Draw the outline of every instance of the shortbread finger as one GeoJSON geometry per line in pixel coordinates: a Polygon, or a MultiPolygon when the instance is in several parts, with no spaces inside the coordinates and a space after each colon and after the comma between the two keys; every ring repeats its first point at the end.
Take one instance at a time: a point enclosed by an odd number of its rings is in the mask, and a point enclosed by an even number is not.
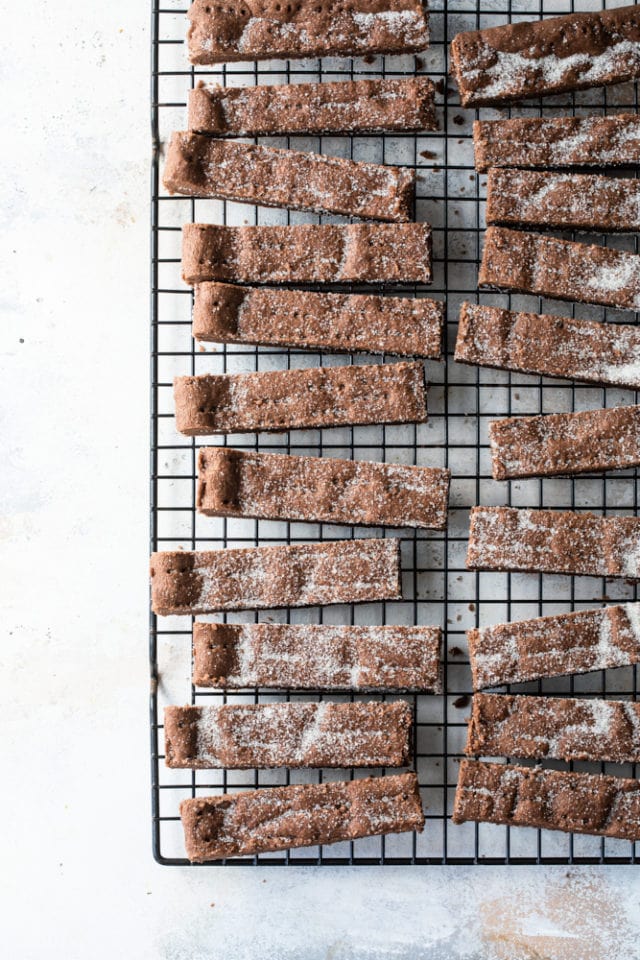
{"type": "Polygon", "coordinates": [[[168,767],[198,769],[223,768],[243,769],[286,766],[291,768],[314,767],[334,768],[403,766],[409,761],[412,712],[408,703],[400,701],[392,703],[365,702],[341,703],[284,702],[268,704],[226,704],[210,706],[168,706],[164,714],[165,742],[165,760],[168,767]]]}
{"type": "Polygon", "coordinates": [[[246,624],[196,623],[193,629],[193,681],[195,685],[228,689],[255,687],[270,689],[318,689],[334,691],[400,692],[405,691],[441,693],[440,659],[441,633],[440,627],[422,626],[344,626],[264,623],[246,624]]]}
{"type": "Polygon", "coordinates": [[[192,132],[175,132],[170,140],[162,182],[169,192],[190,196],[207,197],[321,213],[326,212],[386,221],[405,222],[411,219],[415,180],[414,172],[401,167],[362,162],[319,154],[216,139],[192,132]]]}
{"type": "Polygon", "coordinates": [[[236,227],[195,223],[183,227],[183,276],[186,283],[194,284],[208,279],[244,283],[324,283],[331,284],[351,282],[431,283],[431,228],[425,223],[379,224],[308,224],[289,226],[246,226],[236,227]]]}
{"type": "Polygon", "coordinates": [[[201,449],[198,458],[198,485],[196,503],[200,512],[213,516],[228,516],[366,525],[381,525],[444,529],[446,525],[450,472],[444,469],[335,459],[249,452],[218,447],[201,449]]]}
{"type": "Polygon", "coordinates": [[[527,233],[491,226],[485,233],[485,243],[479,277],[479,285],[525,293],[637,311],[640,310],[640,256],[626,251],[562,240],[541,234],[527,233]]]}
{"type": "Polygon", "coordinates": [[[515,312],[489,306],[464,303],[461,308],[455,354],[456,362],[608,385],[640,389],[640,327],[627,324],[600,323],[561,316],[515,312]]]}
{"type": "Polygon", "coordinates": [[[396,131],[405,132],[437,129],[433,82],[425,76],[402,78],[387,78],[317,83],[267,84],[245,87],[206,86],[201,82],[189,92],[189,129],[218,136],[274,136],[286,134],[373,134],[396,131]]]}
{"type": "Polygon", "coordinates": [[[517,826],[523,826],[640,841],[640,781],[615,777],[463,760],[460,767],[453,817],[454,824],[472,821],[517,826]]]}
{"type": "Polygon", "coordinates": [[[579,174],[563,172],[496,168],[489,171],[487,189],[486,223],[535,229],[549,229],[612,233],[632,233],[640,230],[640,181],[630,178],[615,178],[592,174],[579,174]]]}
{"type": "Polygon", "coordinates": [[[476,169],[484,174],[491,167],[525,167],[532,168],[584,166],[623,166],[640,163],[640,117],[634,114],[618,114],[606,116],[535,118],[516,118],[474,122],[473,131],[476,169]]]}
{"type": "Polygon", "coordinates": [[[585,699],[478,693],[474,695],[465,751],[468,755],[514,757],[523,759],[633,763],[640,761],[640,704],[621,700],[585,699]]]}
{"type": "Polygon", "coordinates": [[[219,5],[206,0],[194,0],[189,11],[188,49],[191,63],[206,64],[271,59],[297,59],[311,57],[336,57],[410,53],[425,49],[430,41],[425,4],[418,0],[345,0],[337,7],[335,3],[312,0],[299,0],[294,4],[281,3],[277,0],[265,0],[258,6],[238,0],[219,5]]]}
{"type": "Polygon", "coordinates": [[[362,424],[425,422],[427,414],[423,363],[405,363],[296,369],[245,374],[225,374],[175,378],[174,390],[177,430],[188,436],[267,430],[271,431],[362,424]]]}
{"type": "Polygon", "coordinates": [[[183,800],[180,805],[187,855],[192,862],[202,862],[230,857],[247,856],[268,852],[413,830],[422,831],[425,821],[415,772],[382,777],[267,788],[211,797],[199,797],[183,800]]]}
{"type": "Polygon", "coordinates": [[[572,413],[509,418],[490,422],[488,427],[492,458],[494,479],[501,480],[513,478],[575,475],[588,472],[626,469],[640,464],[640,406],[626,406],[611,409],[591,410],[572,413]]]}
{"type": "Polygon", "coordinates": [[[640,579],[640,518],[623,516],[596,516],[592,514],[563,511],[520,509],[505,507],[474,507],[471,512],[471,529],[466,565],[471,569],[568,574],[607,577],[620,577],[632,580],[640,579]]]}
{"type": "Polygon", "coordinates": [[[637,4],[613,9],[568,14],[564,16],[512,23],[458,34],[451,43],[451,70],[457,82],[463,107],[487,105],[625,82],[640,77],[640,8],[637,4]]]}
{"type": "Polygon", "coordinates": [[[154,612],[159,615],[205,614],[217,611],[307,606],[401,599],[400,540],[358,539],[360,540],[208,551],[175,551],[154,553],[151,558],[152,604],[154,612]]]}
{"type": "Polygon", "coordinates": [[[481,627],[467,632],[474,690],[508,684],[628,666],[640,663],[640,602],[616,605],[481,627]]]}
{"type": "Polygon", "coordinates": [[[343,294],[263,287],[241,287],[216,281],[196,284],[193,315],[193,336],[202,341],[224,343],[246,343],[348,352],[382,353],[437,358],[441,356],[445,306],[443,302],[425,298],[386,297],[369,294],[343,294]]]}

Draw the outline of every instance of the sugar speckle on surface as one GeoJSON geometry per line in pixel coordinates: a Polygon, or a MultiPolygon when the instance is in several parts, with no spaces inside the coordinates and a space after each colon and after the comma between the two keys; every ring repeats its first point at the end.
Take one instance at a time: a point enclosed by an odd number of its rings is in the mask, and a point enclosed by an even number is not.
{"type": "Polygon", "coordinates": [[[210,768],[270,768],[283,766],[302,767],[403,766],[408,757],[411,710],[408,704],[400,701],[393,703],[328,703],[287,702],[253,705],[228,704],[195,708],[196,741],[195,755],[185,758],[191,766],[210,768]]]}
{"type": "Polygon", "coordinates": [[[564,317],[519,313],[488,306],[464,304],[456,347],[456,359],[465,362],[523,372],[640,388],[640,329],[632,325],[593,322],[564,317]]]}
{"type": "Polygon", "coordinates": [[[441,631],[434,627],[354,626],[260,624],[226,626],[220,643],[216,638],[215,629],[204,637],[205,651],[212,650],[231,666],[223,675],[207,679],[206,684],[229,688],[315,689],[340,690],[384,690],[399,691],[412,689],[440,691],[440,659],[441,631]]]}
{"type": "Polygon", "coordinates": [[[535,59],[515,51],[497,50],[487,45],[479,48],[476,61],[472,60],[464,66],[463,81],[471,90],[477,90],[478,99],[484,100],[526,96],[532,84],[540,85],[546,92],[563,89],[577,70],[580,85],[589,86],[604,82],[619,69],[629,72],[640,69],[640,44],[627,40],[621,40],[600,54],[577,53],[562,57],[552,53],[535,59]]]}
{"type": "Polygon", "coordinates": [[[475,681],[474,687],[478,689],[565,675],[601,670],[640,663],[640,602],[618,605],[484,627],[474,632],[470,648],[470,658],[475,681]]]}

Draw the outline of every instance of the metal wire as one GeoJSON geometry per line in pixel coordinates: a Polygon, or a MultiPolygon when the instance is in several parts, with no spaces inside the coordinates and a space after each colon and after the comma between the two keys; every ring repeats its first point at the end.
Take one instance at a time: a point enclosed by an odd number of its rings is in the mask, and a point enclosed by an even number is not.
{"type": "MultiPolygon", "coordinates": [[[[474,171],[471,135],[472,119],[507,115],[489,110],[462,110],[446,71],[448,42],[458,31],[571,11],[572,3],[499,0],[478,7],[439,0],[431,4],[432,47],[421,56],[231,65],[195,70],[186,64],[184,3],[152,5],[151,117],[154,152],[151,180],[151,549],[195,549],[350,538],[356,536],[401,536],[403,543],[403,602],[256,614],[254,619],[288,622],[441,624],[445,628],[444,671],[446,696],[415,696],[415,763],[428,816],[424,834],[370,839],[227,861],[231,864],[637,863],[640,844],[473,824],[454,826],[449,820],[465,732],[471,686],[464,631],[472,626],[596,606],[603,600],[634,599],[634,588],[593,578],[473,573],[464,568],[469,506],[479,503],[637,513],[638,487],[636,471],[568,480],[531,480],[499,484],[490,479],[486,421],[498,415],[565,411],[629,402],[630,392],[457,366],[452,360],[459,304],[464,300],[627,323],[630,315],[593,307],[552,304],[535,297],[478,294],[476,284],[484,223],[484,178],[474,171]],[[191,295],[179,278],[179,232],[182,222],[257,223],[333,222],[337,220],[218,202],[165,197],[159,175],[163,145],[172,129],[185,129],[186,90],[202,78],[228,85],[406,75],[427,74],[438,84],[439,131],[420,135],[262,138],[261,142],[407,166],[419,173],[415,218],[431,222],[434,230],[434,283],[431,287],[408,286],[402,292],[447,299],[447,363],[428,363],[429,424],[234,436],[203,441],[244,448],[451,467],[453,478],[448,532],[369,530],[328,525],[201,518],[195,511],[196,456],[199,443],[174,432],[171,383],[173,375],[368,362],[368,358],[338,357],[309,351],[223,346],[204,354],[190,336],[191,295]]],[[[157,618],[150,616],[150,695],[153,852],[160,864],[186,865],[177,805],[185,797],[296,782],[319,782],[324,771],[173,771],[164,767],[161,707],[170,703],[268,702],[310,698],[291,690],[234,694],[197,690],[190,683],[191,618],[157,618]]],[[[510,115],[538,116],[638,110],[637,91],[633,84],[519,104],[510,115]]],[[[519,692],[566,693],[637,698],[638,669],[627,669],[518,686],[519,692]]],[[[602,764],[573,764],[578,769],[636,775],[636,768],[602,764]]],[[[324,779],[364,776],[368,771],[325,771],[324,779]]],[[[637,239],[609,238],[608,243],[637,251],[637,239]]],[[[218,618],[248,622],[250,614],[218,618]]]]}

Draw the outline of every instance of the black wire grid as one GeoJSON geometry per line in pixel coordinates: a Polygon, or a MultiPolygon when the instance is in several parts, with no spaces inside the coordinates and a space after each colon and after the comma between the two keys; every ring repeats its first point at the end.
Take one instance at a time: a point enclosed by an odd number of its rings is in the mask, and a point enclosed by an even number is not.
{"type": "MultiPolygon", "coordinates": [[[[195,70],[187,62],[184,0],[164,0],[152,10],[152,125],[154,156],[152,176],[151,421],[151,549],[205,549],[351,538],[357,536],[401,536],[403,560],[403,601],[305,610],[262,612],[255,619],[292,622],[441,624],[444,629],[444,696],[413,696],[415,761],[427,817],[424,833],[374,838],[227,861],[231,864],[637,863],[640,843],[474,824],[452,825],[450,818],[471,693],[465,630],[474,626],[597,606],[604,600],[635,599],[632,586],[600,579],[468,572],[465,568],[469,507],[476,504],[582,509],[636,515],[639,485],[635,471],[583,478],[493,482],[488,454],[487,421],[497,416],[567,411],[633,402],[631,392],[460,366],[452,362],[459,306],[463,300],[617,322],[630,322],[629,313],[547,302],[539,298],[478,293],[476,284],[484,224],[485,179],[473,170],[472,121],[507,115],[505,111],[461,109],[453,81],[447,81],[447,45],[460,30],[571,12],[575,3],[496,0],[473,8],[468,0],[431,2],[431,48],[417,56],[240,63],[195,70]],[[429,75],[437,84],[439,131],[420,135],[265,138],[260,142],[406,166],[417,170],[416,220],[431,222],[434,234],[434,284],[403,287],[401,292],[447,299],[447,362],[427,362],[429,418],[428,424],[301,431],[191,440],[175,432],[171,383],[174,375],[372,362],[370,357],[323,355],[318,352],[220,345],[205,352],[190,338],[191,293],[180,280],[180,229],[183,222],[252,223],[334,222],[338,219],[228,203],[166,196],[160,185],[163,146],[172,130],[186,128],[186,92],[200,79],[234,85],[414,75],[429,75]],[[452,471],[451,511],[447,532],[369,529],[328,525],[206,518],[194,511],[198,446],[211,443],[253,449],[450,467],[452,471]]],[[[153,851],[161,864],[187,865],[177,807],[182,798],[280,784],[364,776],[381,771],[171,771],[164,766],[162,708],[170,703],[268,702],[322,697],[290,691],[236,694],[197,690],[190,683],[191,617],[151,618],[150,630],[153,851]]],[[[544,116],[638,110],[637,89],[628,84],[517,105],[510,115],[544,116]]],[[[638,676],[636,667],[518,686],[520,692],[563,693],[637,698],[638,676]]],[[[575,764],[575,769],[638,775],[636,769],[608,764],[575,764]]],[[[637,252],[636,238],[593,238],[637,252]]],[[[251,621],[252,613],[227,617],[237,622],[251,621]]],[[[380,293],[400,291],[381,286],[380,293]]]]}

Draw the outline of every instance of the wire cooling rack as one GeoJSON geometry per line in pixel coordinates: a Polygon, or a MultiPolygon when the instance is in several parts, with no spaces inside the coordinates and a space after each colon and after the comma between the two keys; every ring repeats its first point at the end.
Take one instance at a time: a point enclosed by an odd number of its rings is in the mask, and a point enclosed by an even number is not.
{"type": "MultiPolygon", "coordinates": [[[[638,484],[635,471],[578,478],[497,483],[491,479],[486,422],[496,416],[568,411],[633,402],[632,393],[456,365],[452,360],[459,306],[463,300],[626,323],[630,315],[593,307],[564,305],[532,297],[479,294],[476,285],[484,224],[485,177],[475,174],[471,136],[473,119],[506,116],[506,111],[461,109],[453,81],[447,82],[447,45],[460,30],[601,7],[597,4],[496,0],[474,7],[468,0],[431,2],[431,48],[418,56],[239,63],[194,70],[187,61],[184,0],[164,0],[152,10],[152,129],[154,145],[152,184],[151,419],[151,549],[204,549],[377,536],[402,537],[404,601],[290,611],[261,612],[255,619],[297,623],[439,624],[445,629],[444,674],[446,696],[409,696],[415,710],[415,762],[428,820],[423,834],[374,838],[228,861],[232,864],[638,863],[640,844],[488,825],[452,825],[450,818],[471,693],[465,630],[473,626],[596,606],[604,600],[634,599],[633,587],[600,579],[468,572],[464,567],[470,506],[477,504],[582,509],[625,514],[637,514],[638,484]],[[160,186],[163,147],[172,130],[186,128],[186,91],[200,79],[232,86],[426,74],[438,84],[439,131],[422,135],[263,138],[260,142],[416,168],[418,179],[415,219],[432,223],[434,234],[434,283],[428,287],[405,286],[401,292],[447,299],[447,362],[427,362],[429,420],[427,424],[304,431],[203,439],[239,448],[450,467],[453,473],[449,528],[445,533],[209,518],[195,512],[196,455],[200,443],[175,432],[171,380],[176,375],[375,362],[372,358],[328,355],[316,352],[221,345],[205,352],[190,336],[191,293],[180,280],[180,227],[187,220],[234,224],[335,222],[339,219],[227,203],[166,196],[160,186]]],[[[368,775],[371,771],[175,771],[164,767],[162,709],[169,703],[267,702],[323,698],[294,692],[230,694],[193,689],[190,678],[191,617],[152,618],[150,628],[153,851],[161,864],[187,864],[177,806],[183,798],[265,786],[368,775]]],[[[545,116],[638,110],[637,90],[630,84],[517,105],[510,115],[545,116]]],[[[638,697],[636,667],[518,686],[519,691],[638,697]]],[[[637,775],[632,766],[574,764],[579,769],[637,775]]],[[[637,251],[637,239],[598,237],[594,240],[637,251]]],[[[227,617],[230,622],[250,622],[251,613],[227,617]]]]}

